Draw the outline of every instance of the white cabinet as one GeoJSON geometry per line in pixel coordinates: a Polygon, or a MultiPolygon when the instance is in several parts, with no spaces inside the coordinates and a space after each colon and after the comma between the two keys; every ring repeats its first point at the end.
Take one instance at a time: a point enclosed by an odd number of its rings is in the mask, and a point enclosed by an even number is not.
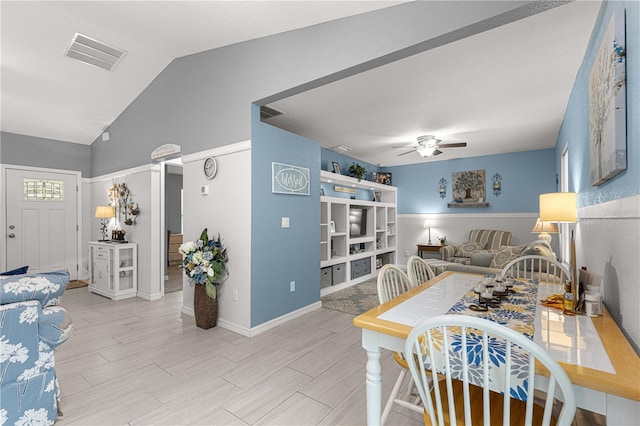
{"type": "Polygon", "coordinates": [[[320,213],[322,293],[326,294],[375,277],[379,268],[388,263],[394,264],[396,260],[396,203],[397,189],[391,186],[365,181],[359,181],[354,178],[321,171],[321,185],[325,191],[335,196],[321,196],[320,213]],[[347,197],[340,197],[338,191],[358,189],[353,200],[350,193],[347,197]]]}
{"type": "Polygon", "coordinates": [[[108,297],[114,300],[136,297],[137,291],[137,243],[89,242],[89,291],[108,297]]]}

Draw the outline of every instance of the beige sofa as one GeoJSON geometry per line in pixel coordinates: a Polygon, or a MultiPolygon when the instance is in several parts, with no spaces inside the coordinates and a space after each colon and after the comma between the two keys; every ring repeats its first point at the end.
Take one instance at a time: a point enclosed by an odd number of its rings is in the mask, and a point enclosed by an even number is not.
{"type": "Polygon", "coordinates": [[[538,240],[524,245],[510,246],[511,236],[510,231],[490,230],[471,230],[468,242],[458,245],[451,245],[440,248],[442,259],[438,264],[436,268],[439,274],[445,271],[452,271],[500,275],[504,267],[512,260],[524,255],[532,254],[555,258],[555,255],[547,242],[538,240]]]}
{"type": "Polygon", "coordinates": [[[441,259],[445,261],[467,265],[472,265],[472,255],[476,254],[473,258],[484,265],[486,259],[491,259],[502,247],[510,245],[512,235],[510,231],[481,229],[470,230],[468,241],[459,245],[447,245],[440,248],[441,259]]]}

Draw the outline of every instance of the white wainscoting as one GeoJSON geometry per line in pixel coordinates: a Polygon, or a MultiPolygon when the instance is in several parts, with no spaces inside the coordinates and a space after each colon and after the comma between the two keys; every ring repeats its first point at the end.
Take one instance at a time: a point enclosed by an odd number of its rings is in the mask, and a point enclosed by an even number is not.
{"type": "Polygon", "coordinates": [[[640,194],[621,199],[578,209],[578,222],[576,228],[576,249],[577,267],[585,266],[590,270],[603,276],[602,290],[605,305],[618,325],[632,342],[636,351],[640,352],[640,287],[640,194]]]}

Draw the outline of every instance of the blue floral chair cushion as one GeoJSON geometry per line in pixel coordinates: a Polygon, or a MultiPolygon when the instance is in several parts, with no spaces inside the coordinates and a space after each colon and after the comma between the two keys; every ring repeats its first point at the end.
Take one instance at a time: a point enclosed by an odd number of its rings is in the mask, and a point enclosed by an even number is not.
{"type": "Polygon", "coordinates": [[[69,280],[68,271],[58,271],[53,273],[16,276],[0,280],[0,425],[49,425],[54,423],[58,415],[59,388],[54,368],[55,364],[55,348],[66,341],[69,337],[72,329],[72,323],[65,309],[58,305],[69,280]]]}

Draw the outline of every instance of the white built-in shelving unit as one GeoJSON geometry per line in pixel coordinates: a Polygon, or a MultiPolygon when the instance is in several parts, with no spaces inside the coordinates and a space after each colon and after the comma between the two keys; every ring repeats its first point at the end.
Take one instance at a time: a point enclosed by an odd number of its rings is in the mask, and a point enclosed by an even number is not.
{"type": "Polygon", "coordinates": [[[351,286],[375,277],[379,268],[386,264],[396,262],[397,200],[397,187],[357,179],[321,170],[321,182],[324,187],[358,189],[366,191],[359,191],[361,199],[321,196],[320,208],[321,254],[321,294],[327,294],[351,286]],[[350,232],[350,213],[356,210],[366,213],[366,231],[363,236],[351,237],[350,232]],[[376,192],[379,196],[379,201],[374,201],[376,192]]]}

